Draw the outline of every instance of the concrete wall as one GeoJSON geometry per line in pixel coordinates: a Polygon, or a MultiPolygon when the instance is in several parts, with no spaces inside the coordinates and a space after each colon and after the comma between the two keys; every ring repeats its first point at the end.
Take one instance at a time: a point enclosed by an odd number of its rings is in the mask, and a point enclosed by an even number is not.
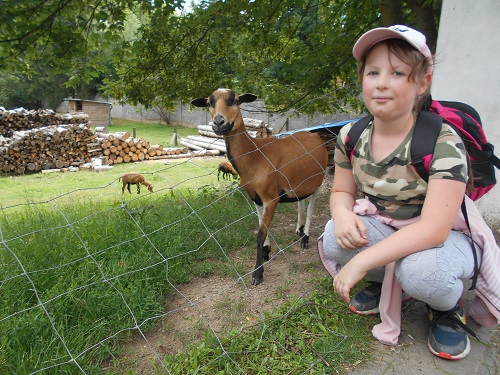
{"type": "MultiPolygon", "coordinates": [[[[352,115],[340,114],[325,116],[319,114],[311,117],[307,116],[296,117],[291,114],[281,115],[268,113],[265,108],[265,104],[261,101],[257,101],[252,103],[246,103],[241,106],[243,116],[263,121],[277,133],[278,131],[295,130],[307,127],[346,120],[353,117],[352,115]]],[[[191,126],[195,127],[201,124],[205,125],[212,121],[207,109],[192,108],[188,105],[182,105],[179,103],[174,111],[169,115],[170,121],[181,124],[185,126],[191,126]]],[[[112,109],[112,117],[129,119],[140,121],[151,121],[160,122],[160,117],[156,111],[152,110],[146,110],[140,107],[136,107],[128,105],[121,105],[114,103],[112,109]]],[[[111,101],[113,99],[106,99],[111,101]]]]}
{"type": "MultiPolygon", "coordinates": [[[[436,63],[432,93],[434,99],[455,100],[466,102],[477,109],[481,117],[488,139],[496,148],[496,154],[500,156],[500,63],[500,0],[444,0],[442,10],[437,44],[436,63]]],[[[496,228],[500,228],[500,183],[485,196],[477,201],[478,206],[487,221],[496,228]]],[[[497,178],[500,182],[500,174],[497,169],[497,178]]]]}

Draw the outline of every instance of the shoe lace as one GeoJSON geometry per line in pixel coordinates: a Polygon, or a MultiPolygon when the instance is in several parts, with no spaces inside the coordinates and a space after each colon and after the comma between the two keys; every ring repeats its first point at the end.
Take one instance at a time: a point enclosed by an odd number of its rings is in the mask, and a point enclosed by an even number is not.
{"type": "Polygon", "coordinates": [[[440,311],[432,309],[433,321],[433,325],[440,325],[450,327],[454,329],[461,328],[472,336],[477,340],[480,341],[475,332],[465,324],[463,322],[457,315],[455,312],[461,308],[458,304],[454,309],[447,311],[440,311]]]}

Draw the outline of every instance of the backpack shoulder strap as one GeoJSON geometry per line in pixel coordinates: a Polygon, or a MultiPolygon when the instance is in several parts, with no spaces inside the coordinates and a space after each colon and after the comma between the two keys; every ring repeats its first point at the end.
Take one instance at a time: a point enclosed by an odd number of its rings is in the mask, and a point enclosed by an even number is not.
{"type": "Polygon", "coordinates": [[[347,155],[350,161],[352,161],[352,157],[354,150],[356,144],[360,137],[362,133],[367,127],[369,123],[373,120],[373,116],[369,115],[362,118],[353,124],[347,135],[345,146],[346,155],[347,155]]]}
{"type": "Polygon", "coordinates": [[[411,152],[412,164],[423,180],[428,181],[429,177],[430,164],[432,159],[434,148],[442,127],[442,118],[435,114],[425,111],[420,111],[417,118],[411,144],[411,152]]]}
{"type": "MultiPolygon", "coordinates": [[[[411,150],[412,163],[419,175],[427,182],[429,178],[430,165],[434,148],[441,130],[443,120],[440,116],[430,112],[422,111],[418,115],[412,139],[411,150]]],[[[478,257],[474,241],[471,236],[471,244],[474,262],[474,273],[472,279],[472,284],[469,290],[475,289],[479,270],[478,257]]],[[[471,232],[468,216],[465,203],[465,196],[460,207],[469,232],[471,232]]]]}

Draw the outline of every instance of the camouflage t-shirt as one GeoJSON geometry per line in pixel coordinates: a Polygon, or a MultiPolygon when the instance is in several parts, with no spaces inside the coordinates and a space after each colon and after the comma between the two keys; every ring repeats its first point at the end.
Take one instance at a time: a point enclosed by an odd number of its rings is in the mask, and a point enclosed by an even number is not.
{"type": "MultiPolygon", "coordinates": [[[[420,215],[428,186],[427,182],[420,177],[411,164],[410,148],[413,131],[409,133],[405,140],[390,154],[378,163],[374,161],[371,150],[372,123],[363,131],[356,145],[351,164],[345,150],[345,142],[347,134],[354,122],[344,126],[339,133],[334,158],[335,165],[342,168],[352,169],[355,181],[360,192],[376,206],[379,212],[395,219],[409,219],[420,215]]],[[[466,153],[461,138],[449,125],[443,123],[434,151],[429,173],[429,179],[451,179],[466,183],[468,178],[466,153]]]]}

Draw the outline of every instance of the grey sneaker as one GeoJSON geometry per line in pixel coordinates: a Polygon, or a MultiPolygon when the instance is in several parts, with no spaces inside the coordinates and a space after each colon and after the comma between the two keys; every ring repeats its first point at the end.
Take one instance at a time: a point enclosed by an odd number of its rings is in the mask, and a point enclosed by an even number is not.
{"type": "MultiPolygon", "coordinates": [[[[379,312],[379,304],[381,295],[382,283],[376,282],[371,281],[369,286],[359,292],[352,298],[349,306],[350,310],[358,314],[363,315],[371,315],[375,314],[379,312]]],[[[407,294],[404,290],[402,293],[402,302],[407,301],[412,298],[407,294]]]]}
{"type": "Polygon", "coordinates": [[[475,333],[471,329],[466,326],[466,317],[461,298],[454,308],[448,311],[441,311],[435,310],[427,306],[429,318],[432,322],[432,326],[428,338],[428,346],[430,351],[435,355],[442,358],[452,360],[458,360],[464,358],[470,351],[470,343],[467,332],[476,337],[475,333]]]}
{"type": "Polygon", "coordinates": [[[369,286],[355,294],[351,301],[349,305],[350,310],[358,314],[363,315],[370,315],[375,314],[379,312],[379,305],[382,287],[382,283],[376,282],[370,282],[369,286]]]}

